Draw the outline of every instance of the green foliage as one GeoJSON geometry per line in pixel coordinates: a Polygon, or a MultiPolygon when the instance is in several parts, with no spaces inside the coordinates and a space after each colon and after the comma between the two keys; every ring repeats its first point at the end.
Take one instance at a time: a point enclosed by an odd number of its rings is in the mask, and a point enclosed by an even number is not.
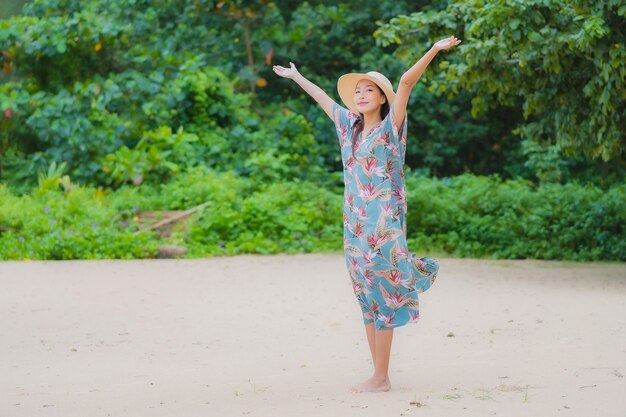
{"type": "Polygon", "coordinates": [[[144,187],[122,189],[116,193],[114,206],[120,211],[132,210],[136,207],[142,210],[184,210],[207,202],[211,203],[188,221],[184,231],[172,237],[173,242],[188,247],[192,256],[198,256],[248,253],[309,252],[341,249],[341,196],[320,188],[316,185],[308,182],[284,182],[268,185],[256,180],[239,176],[232,172],[220,172],[198,166],[176,177],[168,183],[147,191],[144,187]]]}
{"type": "Polygon", "coordinates": [[[566,168],[566,161],[562,159],[559,149],[557,145],[542,146],[536,142],[529,140],[524,140],[522,144],[524,148],[524,153],[529,157],[525,165],[531,169],[542,183],[554,183],[561,182],[564,176],[566,168]]]}
{"type": "Polygon", "coordinates": [[[10,16],[19,14],[23,6],[28,0],[5,0],[3,3],[3,7],[0,11],[0,19],[4,19],[10,17],[10,16]]]}
{"type": "MultiPolygon", "coordinates": [[[[189,132],[198,133],[232,127],[251,115],[249,111],[250,101],[249,95],[234,92],[234,81],[228,78],[225,73],[215,67],[207,66],[202,60],[196,59],[187,62],[180,67],[170,80],[166,80],[163,86],[150,96],[142,98],[143,102],[139,104],[144,112],[154,123],[167,124],[175,128],[184,125],[189,132]]],[[[159,77],[159,82],[163,79],[162,72],[159,77]]]]}
{"type": "Polygon", "coordinates": [[[246,134],[240,139],[233,133],[233,140],[238,144],[234,168],[243,174],[264,182],[275,181],[282,179],[296,179],[323,182],[327,182],[327,173],[323,166],[323,162],[320,156],[319,146],[315,140],[309,124],[304,117],[296,113],[287,111],[283,113],[278,113],[261,126],[259,130],[251,134],[246,134]]]}
{"type": "MultiPolygon", "coordinates": [[[[13,156],[0,171],[4,178],[23,178],[28,176],[22,169],[44,168],[53,163],[68,162],[68,171],[76,181],[87,181],[99,185],[116,185],[131,182],[137,185],[147,178],[153,181],[164,181],[171,174],[193,166],[204,165],[223,170],[234,170],[242,175],[253,175],[259,180],[277,180],[283,178],[297,178],[323,182],[326,170],[319,155],[320,150],[306,119],[293,113],[281,114],[276,112],[263,124],[251,110],[249,94],[235,93],[234,84],[222,71],[210,66],[199,56],[176,66],[169,65],[149,73],[129,70],[103,78],[95,74],[93,80],[68,86],[57,84],[55,92],[42,91],[36,77],[32,80],[22,79],[0,86],[0,101],[3,111],[10,111],[10,117],[0,117],[0,122],[5,129],[0,133],[0,152],[13,156]],[[177,131],[182,128],[196,136],[179,133],[174,135],[168,130],[177,131]]],[[[33,51],[24,51],[26,56],[33,51]]]]}
{"type": "Polygon", "coordinates": [[[570,178],[592,181],[620,180],[626,167],[587,161],[583,155],[565,154],[568,150],[593,148],[592,152],[613,152],[623,140],[622,100],[623,70],[622,14],[614,1],[597,5],[566,1],[497,3],[480,1],[446,2],[362,1],[357,9],[344,2],[203,2],[196,0],[87,0],[36,0],[26,5],[23,15],[0,22],[0,64],[5,83],[0,86],[0,177],[15,187],[36,182],[36,170],[66,161],[73,180],[100,185],[121,183],[104,172],[101,160],[124,146],[130,150],[149,132],[166,126],[176,132],[180,126],[199,137],[188,166],[204,164],[219,169],[233,169],[244,175],[263,175],[268,180],[293,177],[295,151],[266,145],[274,133],[263,128],[285,108],[304,116],[316,138],[310,164],[325,171],[341,170],[334,130],[327,117],[293,82],[275,78],[270,65],[294,60],[302,72],[332,95],[340,73],[378,69],[395,81],[439,37],[454,31],[465,40],[457,52],[438,56],[430,66],[443,76],[431,77],[430,68],[412,94],[409,106],[408,165],[435,176],[450,176],[465,172],[566,181],[570,178]],[[542,166],[556,160],[562,175],[545,175],[542,166]],[[461,92],[448,100],[436,93],[461,92]],[[391,19],[391,23],[376,31],[377,26],[391,19]],[[550,157],[542,162],[542,148],[550,157]],[[472,105],[477,119],[469,118],[472,105]]]}
{"type": "MultiPolygon", "coordinates": [[[[142,209],[163,210],[184,210],[211,200],[211,206],[208,210],[214,210],[215,213],[232,208],[238,209],[241,201],[260,188],[261,184],[244,177],[238,176],[233,171],[220,172],[204,167],[196,167],[185,172],[168,182],[152,188],[139,199],[122,193],[119,201],[125,205],[119,207],[128,209],[138,204],[142,209]]],[[[142,187],[131,191],[141,197],[142,187]]],[[[126,188],[125,192],[132,192],[126,188]]]]}
{"type": "MultiPolygon", "coordinates": [[[[112,100],[119,96],[119,90],[111,89],[103,90],[100,82],[77,83],[69,90],[62,88],[55,93],[31,90],[32,85],[22,81],[0,85],[0,104],[3,109],[11,109],[12,114],[10,118],[5,117],[1,124],[4,128],[0,133],[0,148],[13,149],[16,156],[29,159],[34,167],[39,168],[48,167],[53,160],[58,164],[65,162],[72,177],[80,181],[91,180],[96,182],[103,179],[99,160],[123,144],[123,139],[129,135],[128,122],[108,108],[112,100]]],[[[16,174],[9,172],[5,177],[16,174]]]]}
{"type": "Polygon", "coordinates": [[[478,119],[473,119],[468,110],[470,100],[467,94],[462,93],[449,99],[437,96],[429,90],[429,82],[420,82],[415,87],[410,98],[408,106],[410,110],[406,162],[409,167],[417,167],[417,171],[436,177],[457,175],[469,172],[476,174],[500,173],[507,177],[528,176],[530,172],[520,163],[520,145],[510,132],[510,127],[514,122],[514,115],[506,112],[495,110],[478,119]]]}
{"type": "Polygon", "coordinates": [[[252,253],[286,253],[341,250],[341,197],[309,183],[277,183],[264,186],[241,201],[232,203],[229,207],[220,209],[211,206],[196,220],[190,232],[192,253],[196,255],[252,253]]]}
{"type": "Polygon", "coordinates": [[[36,184],[36,179],[34,173],[37,169],[32,160],[26,159],[17,152],[15,148],[8,148],[0,158],[0,179],[4,181],[9,173],[10,177],[10,181],[6,181],[7,184],[12,184],[12,189],[18,194],[27,194],[36,184]]]}
{"type": "Polygon", "coordinates": [[[324,112],[291,81],[276,78],[270,66],[294,61],[302,73],[333,96],[338,75],[354,71],[380,70],[394,82],[439,38],[453,33],[465,41],[455,52],[437,56],[410,97],[407,163],[418,173],[447,177],[467,172],[501,175],[491,178],[464,176],[439,180],[408,176],[410,236],[416,248],[448,251],[463,256],[597,260],[624,260],[624,151],[626,76],[624,33],[626,8],[616,1],[598,2],[543,0],[502,2],[478,0],[456,2],[363,0],[357,8],[346,2],[151,0],[32,0],[21,15],[0,22],[0,180],[11,188],[0,185],[0,259],[50,259],[152,257],[160,241],[155,234],[137,234],[137,213],[143,210],[183,210],[210,201],[167,240],[189,247],[191,255],[341,250],[341,164],[335,129],[324,112]],[[537,185],[524,180],[502,181],[499,177],[532,179],[537,185]]]}
{"type": "Polygon", "coordinates": [[[155,131],[146,132],[144,136],[132,150],[124,146],[105,158],[103,170],[109,173],[112,180],[117,184],[132,182],[134,185],[139,185],[147,178],[157,181],[166,181],[171,174],[178,174],[181,170],[181,165],[185,164],[194,154],[193,143],[198,140],[196,135],[184,133],[182,127],[174,134],[169,127],[163,127],[155,131]]]}
{"type": "Polygon", "coordinates": [[[58,167],[54,161],[46,171],[42,169],[39,173],[37,193],[45,193],[49,191],[56,191],[62,186],[65,191],[69,191],[72,185],[69,176],[63,175],[65,171],[66,167],[65,163],[60,164],[58,167]]]}
{"type": "Polygon", "coordinates": [[[113,64],[110,46],[116,45],[118,38],[123,31],[131,29],[117,20],[98,15],[95,2],[86,2],[78,9],[72,13],[41,17],[37,16],[20,16],[0,21],[0,47],[4,52],[2,56],[2,63],[16,69],[21,75],[45,90],[54,90],[64,85],[68,85],[91,76],[95,73],[105,74],[113,64]]]}
{"type": "Polygon", "coordinates": [[[269,185],[238,176],[231,172],[220,172],[198,167],[175,177],[172,181],[160,186],[123,187],[107,195],[96,189],[86,188],[73,188],[65,192],[48,188],[48,192],[16,197],[5,187],[0,187],[0,259],[56,259],[141,258],[154,256],[159,242],[154,234],[144,233],[134,234],[138,229],[138,214],[144,210],[185,210],[207,202],[211,203],[191,217],[167,241],[189,247],[191,257],[220,254],[334,251],[341,249],[341,197],[308,182],[286,182],[269,185]]]}
{"type": "Polygon", "coordinates": [[[626,212],[625,208],[626,188],[624,184],[615,185],[606,191],[591,185],[582,185],[574,182],[563,185],[547,184],[536,188],[527,180],[502,181],[499,177],[476,177],[468,175],[462,175],[457,177],[438,180],[415,176],[407,177],[408,203],[408,232],[416,246],[428,250],[441,250],[461,256],[504,258],[522,258],[584,260],[626,260],[626,212]]]}
{"type": "MultiPolygon", "coordinates": [[[[123,186],[117,191],[105,194],[98,189],[71,186],[62,190],[51,187],[20,197],[14,195],[5,187],[0,187],[0,259],[63,259],[153,257],[158,244],[169,242],[187,247],[193,256],[257,253],[340,251],[342,246],[341,193],[331,192],[310,182],[280,182],[265,184],[235,174],[197,167],[174,177],[167,183],[159,185],[123,186]],[[210,203],[182,223],[168,239],[159,239],[152,233],[133,234],[138,228],[138,213],[147,210],[186,210],[206,202],[210,203]]],[[[558,259],[579,260],[626,260],[625,212],[626,188],[623,184],[602,190],[594,186],[575,183],[534,186],[528,181],[466,175],[438,180],[410,174],[407,178],[409,248],[416,251],[437,251],[472,257],[558,259]]],[[[58,171],[49,178],[59,178],[58,171]]]]}
{"type": "Polygon", "coordinates": [[[456,54],[439,62],[438,69],[442,70],[434,86],[442,92],[448,89],[455,93],[464,89],[472,93],[472,114],[479,115],[496,106],[511,107],[525,118],[516,131],[524,139],[544,144],[556,144],[570,157],[582,152],[593,158],[624,160],[626,76],[626,8],[619,1],[593,2],[567,0],[495,2],[479,0],[449,1],[446,10],[417,13],[393,19],[375,33],[381,44],[401,43],[399,55],[415,56],[415,45],[428,45],[437,38],[452,33],[463,40],[456,54]]]}
{"type": "Polygon", "coordinates": [[[53,260],[70,259],[135,258],[151,257],[156,254],[157,242],[152,234],[133,234],[136,228],[133,222],[127,224],[115,221],[117,213],[101,199],[95,189],[75,188],[66,193],[50,189],[48,192],[20,197],[15,196],[5,187],[0,184],[0,259],[49,259],[53,260]]]}

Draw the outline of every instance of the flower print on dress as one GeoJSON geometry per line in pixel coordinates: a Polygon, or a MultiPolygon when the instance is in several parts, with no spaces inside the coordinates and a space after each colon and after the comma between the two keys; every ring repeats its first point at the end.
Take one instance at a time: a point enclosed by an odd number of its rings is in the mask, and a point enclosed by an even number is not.
{"type": "Polygon", "coordinates": [[[394,323],[393,321],[394,317],[393,313],[384,314],[380,313],[376,314],[377,323],[380,327],[378,328],[386,327],[391,328],[389,327],[394,327],[394,323]]]}
{"type": "Polygon", "coordinates": [[[375,157],[369,156],[358,160],[358,164],[363,168],[363,173],[371,179],[375,175],[380,177],[384,177],[384,167],[379,165],[379,160],[375,157]]]}
{"type": "Polygon", "coordinates": [[[374,271],[370,269],[366,269],[363,274],[363,275],[365,282],[369,288],[373,288],[375,285],[374,277],[375,279],[374,271]]]}
{"type": "Polygon", "coordinates": [[[391,217],[393,212],[391,204],[389,202],[385,203],[387,204],[381,205],[381,211],[384,215],[386,217],[391,217]]]}
{"type": "Polygon", "coordinates": [[[364,231],[363,224],[357,222],[354,227],[353,232],[353,234],[357,237],[363,237],[364,235],[364,231]]]}
{"type": "Polygon", "coordinates": [[[391,145],[390,140],[390,136],[389,132],[385,131],[376,137],[376,138],[374,142],[376,145],[381,145],[385,147],[389,147],[391,145]]]}
{"type": "Polygon", "coordinates": [[[356,208],[355,213],[358,219],[363,221],[367,220],[367,210],[365,206],[360,206],[356,208]]]}
{"type": "Polygon", "coordinates": [[[364,183],[360,181],[358,176],[354,178],[356,179],[358,195],[366,204],[374,200],[387,201],[391,198],[392,192],[389,188],[389,186],[386,181],[376,185],[369,183],[364,183]]]}
{"type": "Polygon", "coordinates": [[[377,265],[377,263],[376,258],[378,254],[377,252],[370,249],[368,249],[367,252],[363,252],[363,258],[366,262],[364,266],[369,267],[377,265]]]}
{"type": "Polygon", "coordinates": [[[410,288],[410,279],[406,278],[404,273],[397,269],[390,269],[386,270],[375,270],[374,273],[375,275],[383,278],[396,289],[399,289],[401,285],[405,288],[410,288]]]}

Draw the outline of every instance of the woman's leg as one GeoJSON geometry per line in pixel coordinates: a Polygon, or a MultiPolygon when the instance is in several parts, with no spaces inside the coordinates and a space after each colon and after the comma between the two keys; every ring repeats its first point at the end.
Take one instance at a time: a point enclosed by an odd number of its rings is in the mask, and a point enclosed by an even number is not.
{"type": "MultiPolygon", "coordinates": [[[[381,330],[374,329],[373,335],[374,343],[373,358],[374,356],[374,375],[366,381],[356,386],[352,387],[352,391],[357,392],[382,391],[387,391],[391,388],[388,375],[389,363],[393,334],[393,329],[381,330]]],[[[368,342],[370,339],[370,335],[368,331],[368,342]]],[[[372,349],[371,343],[369,348],[372,349]]]]}
{"type": "Polygon", "coordinates": [[[388,329],[384,330],[375,330],[376,354],[374,378],[381,381],[389,382],[388,373],[391,348],[393,336],[393,329],[388,329]]]}
{"type": "Polygon", "coordinates": [[[376,346],[375,331],[375,327],[373,322],[366,324],[365,327],[368,342],[371,353],[373,364],[375,368],[376,365],[376,346]]]}

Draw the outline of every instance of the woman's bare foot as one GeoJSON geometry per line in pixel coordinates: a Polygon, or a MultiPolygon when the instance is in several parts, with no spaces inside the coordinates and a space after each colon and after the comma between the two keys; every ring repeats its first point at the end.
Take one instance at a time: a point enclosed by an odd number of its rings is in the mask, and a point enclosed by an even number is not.
{"type": "Polygon", "coordinates": [[[370,392],[389,391],[391,388],[390,381],[388,377],[381,378],[374,376],[362,383],[352,387],[351,391],[356,393],[365,392],[370,392]]]}

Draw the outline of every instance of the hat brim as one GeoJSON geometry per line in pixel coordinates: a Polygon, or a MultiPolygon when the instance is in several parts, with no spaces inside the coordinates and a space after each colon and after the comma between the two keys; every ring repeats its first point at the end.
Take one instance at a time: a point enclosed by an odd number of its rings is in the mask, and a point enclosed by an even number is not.
{"type": "Polygon", "coordinates": [[[344,104],[352,113],[359,114],[359,110],[354,100],[354,92],[359,81],[365,79],[374,82],[384,92],[390,107],[395,99],[395,93],[392,88],[384,84],[376,78],[364,73],[349,73],[341,76],[338,80],[337,86],[339,95],[344,104]]]}

